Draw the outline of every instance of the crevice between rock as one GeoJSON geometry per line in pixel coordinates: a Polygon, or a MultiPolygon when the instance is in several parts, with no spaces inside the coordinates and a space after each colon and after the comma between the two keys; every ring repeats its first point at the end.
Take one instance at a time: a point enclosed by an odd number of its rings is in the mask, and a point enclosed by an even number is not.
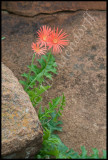
{"type": "Polygon", "coordinates": [[[101,10],[97,9],[99,10],[91,9],[87,10],[81,9],[75,10],[77,11],[67,10],[63,10],[50,13],[44,13],[46,12],[40,13],[38,13],[34,15],[24,15],[10,11],[3,9],[2,8],[2,12],[8,12],[6,13],[11,14],[23,17],[33,18],[37,16],[44,15],[51,15],[63,13],[74,13],[80,11],[102,11],[102,12],[107,10],[103,10],[99,9],[101,10]]]}

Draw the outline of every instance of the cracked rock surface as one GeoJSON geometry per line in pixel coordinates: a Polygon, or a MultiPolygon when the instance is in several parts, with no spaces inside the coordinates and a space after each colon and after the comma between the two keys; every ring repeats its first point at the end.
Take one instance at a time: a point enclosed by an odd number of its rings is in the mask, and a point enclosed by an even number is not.
{"type": "MultiPolygon", "coordinates": [[[[64,109],[63,114],[61,118],[63,121],[63,132],[58,133],[60,137],[64,144],[76,151],[80,153],[81,152],[80,148],[83,144],[90,154],[92,148],[97,148],[102,154],[102,149],[106,149],[106,11],[96,11],[88,11],[66,12],[52,13],[51,15],[41,14],[34,17],[23,17],[19,15],[9,14],[5,12],[2,13],[2,36],[6,37],[2,42],[2,60],[4,64],[10,68],[18,79],[22,79],[21,74],[27,71],[27,65],[30,65],[33,53],[31,46],[32,42],[35,42],[37,37],[36,31],[43,25],[48,25],[52,27],[56,26],[63,29],[69,36],[70,43],[68,47],[64,48],[61,55],[55,55],[56,61],[58,65],[58,75],[54,76],[53,81],[54,82],[46,81],[53,86],[44,95],[42,106],[47,105],[49,101],[53,98],[57,96],[61,96],[63,92],[66,98],[66,106],[64,109]]],[[[38,111],[38,106],[35,110],[38,111]]]]}
{"type": "Polygon", "coordinates": [[[86,2],[78,1],[60,1],[33,1],[28,1],[24,2],[24,1],[17,2],[12,1],[8,2],[9,1],[3,1],[2,4],[2,9],[14,14],[31,17],[42,13],[45,14],[51,14],[57,12],[70,11],[87,10],[106,10],[106,2],[100,1],[90,1],[86,2]]]}

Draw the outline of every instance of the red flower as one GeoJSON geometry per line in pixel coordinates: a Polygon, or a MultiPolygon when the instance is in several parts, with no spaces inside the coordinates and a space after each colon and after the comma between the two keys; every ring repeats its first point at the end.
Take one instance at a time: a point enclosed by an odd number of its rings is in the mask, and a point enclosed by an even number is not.
{"type": "Polygon", "coordinates": [[[40,47],[38,43],[32,43],[32,50],[34,50],[34,53],[35,51],[38,56],[46,53],[46,48],[44,48],[40,47]]]}
{"type": "Polygon", "coordinates": [[[51,31],[51,28],[47,27],[45,26],[47,25],[43,26],[42,25],[42,29],[40,26],[40,30],[37,32],[38,36],[38,42],[36,42],[42,45],[40,46],[45,46],[46,49],[47,42],[51,31]]]}
{"type": "Polygon", "coordinates": [[[56,53],[62,52],[62,49],[60,48],[64,48],[64,46],[68,45],[68,41],[70,40],[66,40],[64,39],[68,36],[65,32],[61,33],[62,32],[62,28],[58,34],[58,28],[57,28],[56,32],[54,27],[54,29],[51,33],[48,39],[48,43],[46,44],[49,46],[49,50],[51,48],[53,48],[53,52],[56,53]]]}

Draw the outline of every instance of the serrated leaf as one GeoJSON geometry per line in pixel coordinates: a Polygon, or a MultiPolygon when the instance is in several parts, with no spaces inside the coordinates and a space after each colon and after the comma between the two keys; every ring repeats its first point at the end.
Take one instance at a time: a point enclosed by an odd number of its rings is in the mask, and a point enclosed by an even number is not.
{"type": "Polygon", "coordinates": [[[45,76],[51,80],[52,80],[52,75],[49,73],[48,72],[45,76]]]}
{"type": "Polygon", "coordinates": [[[87,154],[87,152],[84,146],[81,146],[82,154],[81,152],[81,157],[86,158],[87,154]]]}
{"type": "MultiPolygon", "coordinates": [[[[27,92],[34,107],[36,107],[37,103],[38,105],[42,99],[42,97],[40,95],[45,92],[45,91],[51,87],[52,86],[44,86],[40,85],[40,87],[31,89],[32,90],[27,90],[27,92]]],[[[34,85],[33,83],[31,87],[35,86],[34,85]]],[[[34,83],[35,83],[35,82],[34,81],[34,83]]]]}
{"type": "Polygon", "coordinates": [[[46,140],[50,137],[51,133],[50,130],[48,130],[45,126],[43,133],[44,133],[43,138],[45,140],[46,140]]]}
{"type": "Polygon", "coordinates": [[[44,59],[43,60],[43,56],[42,58],[37,60],[40,64],[43,69],[46,65],[46,63],[44,59]]]}
{"type": "Polygon", "coordinates": [[[90,157],[95,159],[99,158],[99,154],[98,156],[99,152],[98,149],[94,148],[92,148],[93,154],[90,155],[90,157]]]}
{"type": "Polygon", "coordinates": [[[30,69],[29,73],[25,73],[21,75],[27,79],[27,83],[30,82],[28,86],[27,86],[25,90],[26,92],[29,88],[29,87],[33,88],[37,81],[38,82],[40,83],[38,84],[43,84],[41,83],[45,81],[45,77],[50,79],[51,81],[52,79],[52,75],[51,73],[57,74],[56,67],[57,67],[54,56],[52,54],[48,53],[46,54],[48,55],[44,55],[41,57],[42,58],[37,60],[41,66],[41,68],[40,68],[33,64],[31,65],[26,66],[30,69]],[[29,74],[31,75],[28,74],[31,73],[31,72],[35,74],[33,75],[29,74]]]}
{"type": "Polygon", "coordinates": [[[28,78],[29,74],[28,73],[24,73],[20,75],[23,77],[28,78]]]}
{"type": "Polygon", "coordinates": [[[107,155],[106,150],[103,150],[103,154],[102,158],[105,159],[107,159],[107,155]]]}

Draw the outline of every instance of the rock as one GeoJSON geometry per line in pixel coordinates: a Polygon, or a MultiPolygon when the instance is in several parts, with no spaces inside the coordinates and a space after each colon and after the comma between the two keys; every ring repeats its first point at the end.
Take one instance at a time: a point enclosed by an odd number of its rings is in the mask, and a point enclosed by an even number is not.
{"type": "MultiPolygon", "coordinates": [[[[27,71],[27,65],[30,65],[32,60],[33,52],[31,48],[31,44],[36,41],[37,36],[36,31],[43,25],[47,25],[53,27],[55,26],[63,29],[69,36],[68,38],[71,42],[69,46],[63,49],[63,52],[59,55],[55,55],[56,61],[58,64],[58,75],[53,77],[53,82],[48,82],[52,84],[52,86],[49,91],[45,93],[43,99],[42,106],[46,106],[51,99],[64,94],[66,98],[66,106],[64,109],[62,117],[63,123],[63,132],[58,133],[60,137],[64,144],[71,148],[80,153],[81,151],[80,149],[81,145],[85,145],[86,149],[91,153],[91,148],[96,147],[100,152],[102,149],[106,149],[106,11],[88,11],[89,16],[85,11],[78,11],[69,13],[66,12],[56,13],[52,15],[48,15],[44,14],[33,17],[23,17],[21,16],[3,13],[2,16],[2,35],[6,37],[2,42],[2,59],[3,63],[11,69],[17,78],[22,80],[21,74],[27,71]]],[[[35,109],[38,111],[38,108],[35,109]]],[[[37,63],[35,59],[35,63],[37,63]]]]}
{"type": "Polygon", "coordinates": [[[9,68],[2,64],[2,157],[5,158],[9,159],[24,158],[29,158],[29,157],[34,155],[40,150],[42,143],[42,139],[43,133],[41,125],[35,110],[32,105],[29,99],[29,96],[25,92],[22,87],[19,83],[17,79],[9,68]]]}
{"type": "Polygon", "coordinates": [[[59,1],[38,1],[32,2],[34,1],[28,1],[26,2],[22,1],[18,2],[18,1],[13,2],[3,1],[2,4],[2,10],[6,10],[12,13],[19,14],[17,15],[30,16],[34,16],[41,13],[46,13],[51,14],[55,12],[65,11],[69,11],[86,10],[106,10],[106,2],[100,1],[101,2],[97,1],[87,1],[89,2],[83,1],[85,2],[81,1],[72,1],[68,2],[64,1],[63,2],[59,1]]]}

